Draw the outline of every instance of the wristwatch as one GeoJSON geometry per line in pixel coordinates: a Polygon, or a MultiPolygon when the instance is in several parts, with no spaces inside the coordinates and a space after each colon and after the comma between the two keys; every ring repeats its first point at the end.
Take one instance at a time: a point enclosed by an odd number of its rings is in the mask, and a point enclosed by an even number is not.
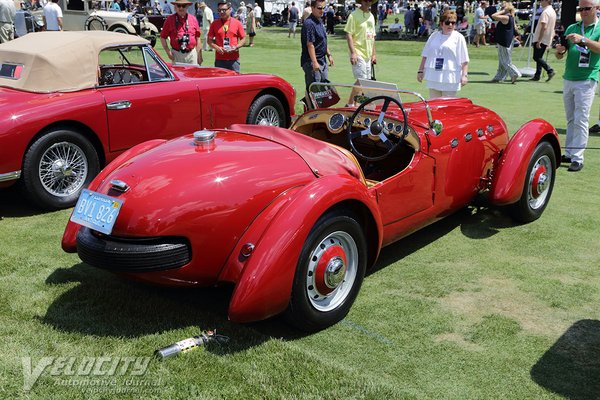
{"type": "Polygon", "coordinates": [[[584,38],[583,36],[580,42],[581,44],[585,44],[586,42],[585,36],[584,38]]]}

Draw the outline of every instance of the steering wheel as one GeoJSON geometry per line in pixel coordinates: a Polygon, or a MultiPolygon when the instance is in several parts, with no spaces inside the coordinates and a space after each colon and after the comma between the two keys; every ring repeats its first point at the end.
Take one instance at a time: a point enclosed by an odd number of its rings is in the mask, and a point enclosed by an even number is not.
{"type": "Polygon", "coordinates": [[[404,109],[399,101],[394,98],[387,96],[376,96],[364,102],[357,108],[349,119],[347,131],[347,136],[349,144],[354,154],[360,158],[367,161],[378,161],[387,157],[395,151],[408,134],[408,130],[407,117],[404,109]],[[353,132],[352,130],[355,120],[361,112],[371,103],[383,100],[383,104],[380,110],[378,118],[371,123],[371,125],[360,131],[353,132]],[[367,135],[372,140],[379,140],[386,146],[387,150],[382,156],[371,157],[361,153],[356,147],[354,142],[356,139],[367,135]],[[402,113],[403,117],[402,136],[393,135],[386,127],[384,121],[385,114],[391,103],[395,103],[402,113]]]}

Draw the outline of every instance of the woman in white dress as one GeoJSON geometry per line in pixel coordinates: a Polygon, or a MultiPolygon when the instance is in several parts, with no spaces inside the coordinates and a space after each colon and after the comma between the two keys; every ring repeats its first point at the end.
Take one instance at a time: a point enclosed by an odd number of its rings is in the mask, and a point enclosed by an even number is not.
{"type": "Polygon", "coordinates": [[[422,52],[422,60],[417,73],[417,80],[421,82],[425,80],[430,92],[430,98],[441,97],[455,97],[457,92],[468,82],[467,76],[469,59],[466,41],[463,35],[454,30],[457,23],[457,14],[453,11],[445,11],[440,18],[441,30],[434,32],[429,38],[422,52]]]}

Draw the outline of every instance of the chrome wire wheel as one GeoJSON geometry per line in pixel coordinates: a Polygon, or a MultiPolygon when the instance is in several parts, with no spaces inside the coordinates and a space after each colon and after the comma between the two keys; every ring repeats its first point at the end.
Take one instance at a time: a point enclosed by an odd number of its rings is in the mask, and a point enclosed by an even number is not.
{"type": "Polygon", "coordinates": [[[335,231],[324,238],[310,253],[306,281],[306,291],[310,304],[317,310],[321,312],[327,312],[335,309],[344,302],[351,292],[357,275],[359,258],[358,248],[356,243],[351,235],[342,231],[335,231]]]}
{"type": "Polygon", "coordinates": [[[41,157],[38,170],[40,181],[45,190],[53,196],[62,197],[69,196],[79,191],[82,187],[88,174],[88,161],[84,152],[80,147],[73,143],[67,142],[60,142],[54,144],[44,151],[41,157]]]}
{"type": "Polygon", "coordinates": [[[553,169],[551,160],[547,155],[543,155],[537,159],[528,178],[529,179],[528,190],[528,201],[530,208],[536,210],[538,209],[546,204],[547,198],[550,192],[550,187],[553,177],[553,169]]]}
{"type": "Polygon", "coordinates": [[[257,125],[274,126],[280,126],[280,121],[279,114],[276,108],[270,105],[265,107],[260,110],[257,116],[257,125]]]}

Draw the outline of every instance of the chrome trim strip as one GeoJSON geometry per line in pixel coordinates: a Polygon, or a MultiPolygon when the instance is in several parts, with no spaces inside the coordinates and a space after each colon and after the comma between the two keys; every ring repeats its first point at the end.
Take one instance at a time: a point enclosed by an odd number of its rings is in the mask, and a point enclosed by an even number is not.
{"type": "Polygon", "coordinates": [[[16,171],[3,174],[0,174],[0,182],[9,181],[19,179],[21,175],[21,171],[19,170],[20,171],[16,171]]]}

